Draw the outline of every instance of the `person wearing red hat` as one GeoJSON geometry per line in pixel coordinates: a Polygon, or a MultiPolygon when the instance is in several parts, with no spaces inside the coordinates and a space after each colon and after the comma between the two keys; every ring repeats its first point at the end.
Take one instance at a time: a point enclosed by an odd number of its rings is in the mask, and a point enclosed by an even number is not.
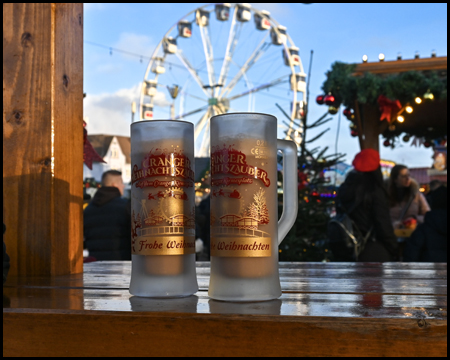
{"type": "MultiPolygon", "coordinates": [[[[354,168],[347,176],[344,182],[337,191],[336,204],[336,210],[338,214],[343,212],[352,211],[348,214],[362,234],[367,234],[370,230],[370,236],[364,248],[356,261],[367,262],[379,262],[396,261],[398,254],[398,245],[390,218],[386,191],[383,185],[383,179],[380,166],[380,157],[378,151],[371,149],[364,149],[356,155],[352,163],[354,168]]],[[[333,253],[336,257],[338,261],[351,261],[351,254],[345,249],[332,249],[333,253]]]]}

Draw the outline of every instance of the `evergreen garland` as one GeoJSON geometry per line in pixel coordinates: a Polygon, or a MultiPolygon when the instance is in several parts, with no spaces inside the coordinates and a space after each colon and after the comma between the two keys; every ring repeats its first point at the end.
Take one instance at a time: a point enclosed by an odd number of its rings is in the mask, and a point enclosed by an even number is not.
{"type": "Polygon", "coordinates": [[[356,68],[357,64],[348,64],[337,61],[331,65],[331,70],[326,73],[327,78],[321,87],[325,94],[332,93],[336,99],[336,108],[341,104],[347,107],[353,107],[356,99],[360,104],[368,104],[377,105],[377,99],[381,94],[392,100],[398,100],[403,104],[413,100],[417,96],[421,97],[428,91],[432,93],[436,99],[447,99],[447,77],[440,78],[436,71],[411,71],[385,76],[376,75],[368,72],[360,76],[356,76],[352,75],[356,68]]]}

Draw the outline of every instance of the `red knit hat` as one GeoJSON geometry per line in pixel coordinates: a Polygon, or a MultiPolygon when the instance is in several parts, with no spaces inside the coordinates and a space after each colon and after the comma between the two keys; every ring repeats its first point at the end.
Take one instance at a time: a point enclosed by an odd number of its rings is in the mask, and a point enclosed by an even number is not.
{"type": "Polygon", "coordinates": [[[356,155],[352,163],[356,171],[364,172],[368,172],[375,171],[380,165],[380,156],[377,150],[370,149],[364,149],[356,155]]]}

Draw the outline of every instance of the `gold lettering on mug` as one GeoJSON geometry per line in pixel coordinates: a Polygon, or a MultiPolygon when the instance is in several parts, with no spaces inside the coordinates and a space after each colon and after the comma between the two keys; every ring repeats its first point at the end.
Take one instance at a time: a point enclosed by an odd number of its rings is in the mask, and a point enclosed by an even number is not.
{"type": "Polygon", "coordinates": [[[247,164],[246,155],[230,146],[221,148],[217,146],[218,147],[212,147],[211,162],[211,175],[227,174],[239,176],[243,176],[260,180],[266,187],[270,187],[270,180],[266,171],[255,166],[247,164]]]}
{"type": "Polygon", "coordinates": [[[167,152],[158,148],[149,152],[139,164],[133,164],[132,187],[143,189],[136,202],[141,205],[132,210],[132,254],[143,255],[179,255],[195,253],[195,207],[193,185],[194,175],[190,159],[180,151],[167,152]],[[153,177],[164,177],[159,179],[153,177]]]}

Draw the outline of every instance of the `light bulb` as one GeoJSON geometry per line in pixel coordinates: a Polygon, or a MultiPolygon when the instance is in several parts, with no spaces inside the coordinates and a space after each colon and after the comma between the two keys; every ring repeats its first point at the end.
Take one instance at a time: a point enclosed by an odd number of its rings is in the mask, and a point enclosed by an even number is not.
{"type": "Polygon", "coordinates": [[[365,62],[369,61],[368,60],[368,56],[367,55],[363,55],[362,57],[362,61],[365,62]]]}
{"type": "Polygon", "coordinates": [[[413,108],[410,106],[408,106],[405,108],[406,112],[411,113],[413,112],[413,108]]]}
{"type": "Polygon", "coordinates": [[[397,121],[401,123],[403,123],[405,119],[404,118],[404,117],[400,115],[397,117],[397,121]]]}
{"type": "Polygon", "coordinates": [[[382,53],[380,53],[378,57],[379,59],[379,61],[384,61],[385,59],[385,55],[382,53]]]}
{"type": "Polygon", "coordinates": [[[422,100],[420,97],[416,97],[415,100],[415,101],[417,104],[421,104],[422,100]]]}
{"type": "Polygon", "coordinates": [[[434,95],[428,90],[424,95],[424,97],[423,95],[424,99],[432,100],[434,99],[434,95]]]}

